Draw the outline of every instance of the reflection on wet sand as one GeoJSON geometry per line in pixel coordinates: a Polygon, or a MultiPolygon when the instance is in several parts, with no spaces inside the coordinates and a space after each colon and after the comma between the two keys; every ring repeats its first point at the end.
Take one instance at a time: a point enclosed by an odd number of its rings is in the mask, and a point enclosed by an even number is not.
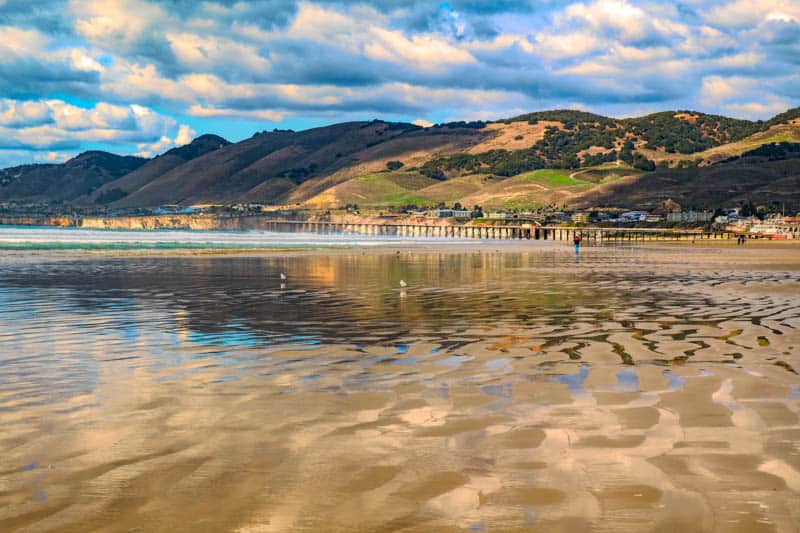
{"type": "Polygon", "coordinates": [[[550,250],[501,254],[417,252],[226,258],[141,258],[0,264],[0,530],[5,531],[679,531],[797,531],[800,493],[800,257],[792,249],[776,252],[774,265],[752,260],[759,252],[603,250],[587,252],[577,265],[570,253],[550,250]]]}

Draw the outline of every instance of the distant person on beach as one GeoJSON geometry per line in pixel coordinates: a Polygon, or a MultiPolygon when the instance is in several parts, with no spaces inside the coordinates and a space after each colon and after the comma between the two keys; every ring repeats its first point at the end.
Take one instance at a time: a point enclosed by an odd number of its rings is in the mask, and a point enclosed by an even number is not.
{"type": "Polygon", "coordinates": [[[576,233],[573,238],[574,248],[576,254],[580,253],[579,252],[581,240],[581,236],[576,233]]]}

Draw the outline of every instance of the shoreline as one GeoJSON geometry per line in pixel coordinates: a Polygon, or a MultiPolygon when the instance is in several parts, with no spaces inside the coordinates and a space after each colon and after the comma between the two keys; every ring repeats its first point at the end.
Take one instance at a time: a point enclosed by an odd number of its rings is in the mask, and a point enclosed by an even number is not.
{"type": "Polygon", "coordinates": [[[652,242],[648,244],[583,246],[577,258],[570,244],[558,241],[450,241],[446,242],[411,240],[371,245],[326,245],[299,247],[241,248],[99,249],[31,249],[3,250],[0,254],[0,264],[73,261],[145,259],[191,259],[270,258],[328,256],[332,257],[349,256],[424,255],[495,254],[499,255],[530,254],[560,257],[579,268],[607,268],[611,261],[617,270],[651,269],[655,260],[659,268],[672,271],[699,270],[719,271],[722,277],[725,271],[752,270],[775,271],[800,271],[800,247],[784,242],[767,241],[742,247],[726,242],[707,242],[694,244],[682,242],[652,242]],[[646,264],[639,263],[642,258],[647,258],[646,264]]]}

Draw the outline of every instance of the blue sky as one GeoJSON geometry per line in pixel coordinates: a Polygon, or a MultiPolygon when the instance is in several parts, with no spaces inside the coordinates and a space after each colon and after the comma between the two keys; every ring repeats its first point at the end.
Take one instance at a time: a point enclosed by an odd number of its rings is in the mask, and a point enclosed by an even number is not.
{"type": "Polygon", "coordinates": [[[345,1],[237,0],[0,0],[0,166],[35,162],[62,161],[88,148],[151,156],[184,143],[200,133],[218,133],[235,142],[264,129],[302,128],[342,121],[378,118],[424,123],[464,119],[494,119],[542,109],[571,107],[618,117],[669,109],[690,109],[761,120],[800,104],[800,0],[685,0],[681,2],[643,2],[632,0],[555,1],[407,0],[345,1]]]}

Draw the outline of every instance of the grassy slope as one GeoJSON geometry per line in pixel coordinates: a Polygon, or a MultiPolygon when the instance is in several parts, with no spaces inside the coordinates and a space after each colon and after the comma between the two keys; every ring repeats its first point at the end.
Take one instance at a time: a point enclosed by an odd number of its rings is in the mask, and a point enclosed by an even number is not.
{"type": "Polygon", "coordinates": [[[436,205],[441,202],[451,205],[481,191],[488,186],[501,182],[504,179],[480,174],[464,176],[443,181],[439,181],[432,185],[418,191],[418,193],[426,198],[431,205],[436,205]]]}
{"type": "Polygon", "coordinates": [[[569,203],[571,198],[603,183],[610,183],[625,175],[642,173],[614,164],[576,170],[542,169],[507,178],[477,174],[464,176],[443,181],[432,180],[413,172],[384,172],[364,175],[339,184],[308,200],[305,205],[318,208],[342,207],[348,204],[389,207],[413,204],[421,206],[433,206],[443,202],[449,205],[459,201],[464,205],[480,205],[495,209],[527,209],[556,204],[569,203]]]}
{"type": "Polygon", "coordinates": [[[518,175],[487,186],[482,190],[463,199],[462,203],[469,205],[477,204],[491,209],[526,209],[564,203],[577,193],[591,188],[594,184],[570,176],[570,170],[561,170],[543,169],[518,175]]]}
{"type": "Polygon", "coordinates": [[[362,206],[395,206],[415,204],[422,205],[429,203],[426,197],[416,192],[437,182],[415,172],[380,172],[357,177],[335,186],[308,200],[305,205],[320,208],[339,207],[349,204],[356,204],[362,206]]]}

